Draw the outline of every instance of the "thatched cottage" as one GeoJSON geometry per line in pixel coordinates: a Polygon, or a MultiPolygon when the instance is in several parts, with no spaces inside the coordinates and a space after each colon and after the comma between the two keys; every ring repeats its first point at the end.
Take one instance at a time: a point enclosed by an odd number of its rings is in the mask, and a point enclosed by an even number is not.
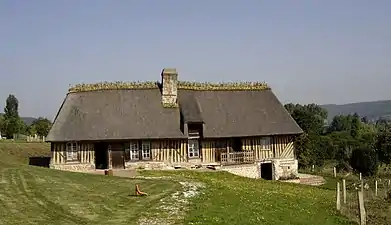
{"type": "Polygon", "coordinates": [[[271,90],[265,83],[248,82],[242,83],[197,83],[178,81],[178,72],[174,69],[164,69],[161,74],[161,82],[80,84],[70,88],[57,114],[46,141],[51,142],[51,168],[66,170],[89,170],[113,168],[161,167],[165,166],[178,167],[201,165],[205,166],[216,165],[223,166],[253,164],[258,163],[262,177],[275,179],[297,173],[297,161],[295,157],[293,139],[303,132],[271,90]]]}

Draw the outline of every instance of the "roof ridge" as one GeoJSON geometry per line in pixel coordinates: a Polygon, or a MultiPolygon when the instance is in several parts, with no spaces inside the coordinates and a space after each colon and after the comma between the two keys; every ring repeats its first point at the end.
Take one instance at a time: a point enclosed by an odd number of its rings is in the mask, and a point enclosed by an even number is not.
{"type": "MultiPolygon", "coordinates": [[[[266,82],[252,82],[248,81],[238,82],[204,82],[182,81],[177,81],[177,86],[178,90],[210,91],[237,91],[260,90],[269,90],[271,89],[266,82]]],[[[91,91],[108,90],[113,90],[146,89],[155,89],[160,87],[161,83],[157,81],[137,81],[127,82],[121,81],[109,82],[105,81],[101,82],[88,84],[83,83],[72,86],[68,89],[68,93],[83,92],[91,91]]]]}

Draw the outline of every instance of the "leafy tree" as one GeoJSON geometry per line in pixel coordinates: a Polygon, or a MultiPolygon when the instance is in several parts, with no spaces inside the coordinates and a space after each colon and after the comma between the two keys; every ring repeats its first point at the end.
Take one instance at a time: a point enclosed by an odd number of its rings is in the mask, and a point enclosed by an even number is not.
{"type": "Polygon", "coordinates": [[[376,121],[376,126],[377,128],[380,132],[389,131],[391,130],[391,126],[389,121],[386,119],[382,118],[376,121]]]}
{"type": "Polygon", "coordinates": [[[329,127],[328,126],[328,131],[329,133],[333,132],[337,132],[346,131],[351,132],[351,115],[346,116],[344,115],[338,115],[334,117],[329,127]]]}
{"type": "Polygon", "coordinates": [[[383,132],[378,135],[375,146],[376,148],[379,159],[382,163],[389,164],[391,163],[391,132],[383,132]]]}
{"type": "Polygon", "coordinates": [[[23,123],[20,118],[19,115],[18,111],[19,103],[17,98],[13,95],[9,95],[7,99],[6,100],[6,105],[4,109],[4,122],[5,126],[4,130],[7,137],[9,138],[13,137],[13,134],[15,134],[19,133],[23,123]]]}
{"type": "Polygon", "coordinates": [[[350,160],[350,164],[355,171],[357,172],[361,172],[363,176],[371,176],[376,174],[378,169],[378,160],[376,152],[374,150],[367,148],[357,148],[353,150],[352,155],[350,160]]]}
{"type": "Polygon", "coordinates": [[[303,130],[304,134],[297,138],[294,143],[296,151],[296,154],[299,160],[299,167],[307,167],[314,164],[318,165],[322,165],[325,157],[324,149],[318,145],[322,142],[320,136],[323,132],[325,125],[324,121],[326,120],[327,116],[327,111],[315,104],[304,105],[296,104],[286,104],[285,107],[298,124],[303,130]]]}
{"type": "Polygon", "coordinates": [[[36,133],[40,136],[47,136],[50,130],[52,122],[51,124],[51,121],[49,119],[41,117],[40,117],[35,120],[34,120],[32,124],[30,129],[35,129],[36,133]]]}
{"type": "Polygon", "coordinates": [[[26,134],[28,135],[32,135],[30,136],[37,134],[37,131],[34,125],[29,125],[31,126],[27,126],[26,130],[26,134]]]}
{"type": "Polygon", "coordinates": [[[360,134],[361,128],[361,120],[357,113],[355,113],[351,118],[350,125],[350,129],[351,135],[353,138],[357,138],[360,134]]]}
{"type": "Polygon", "coordinates": [[[303,130],[305,133],[310,134],[319,134],[323,133],[326,117],[327,119],[327,111],[319,106],[315,104],[304,105],[296,104],[296,105],[289,103],[291,104],[286,104],[285,107],[298,124],[303,130]]]}

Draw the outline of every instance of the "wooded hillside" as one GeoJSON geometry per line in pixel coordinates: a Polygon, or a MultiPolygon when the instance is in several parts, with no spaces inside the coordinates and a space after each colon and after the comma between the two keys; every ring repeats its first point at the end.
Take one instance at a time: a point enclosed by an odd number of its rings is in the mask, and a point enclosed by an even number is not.
{"type": "Polygon", "coordinates": [[[333,104],[322,105],[320,106],[328,111],[328,121],[330,122],[335,116],[340,114],[345,115],[357,113],[361,117],[367,117],[371,121],[377,120],[381,118],[391,118],[391,100],[383,100],[385,101],[362,102],[346,104],[339,105],[333,104]]]}

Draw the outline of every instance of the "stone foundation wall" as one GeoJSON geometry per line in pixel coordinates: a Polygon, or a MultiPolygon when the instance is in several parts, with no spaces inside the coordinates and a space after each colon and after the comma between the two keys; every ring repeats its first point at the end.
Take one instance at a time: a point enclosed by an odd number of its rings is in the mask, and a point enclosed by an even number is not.
{"type": "Polygon", "coordinates": [[[156,170],[163,169],[173,169],[174,167],[170,165],[163,162],[143,162],[138,161],[136,162],[126,162],[125,164],[125,168],[128,169],[158,169],[156,170]]]}
{"type": "Polygon", "coordinates": [[[95,170],[95,166],[94,164],[90,164],[74,163],[71,163],[67,164],[52,164],[51,163],[50,168],[55,169],[69,171],[82,172],[95,170]]]}
{"type": "Polygon", "coordinates": [[[259,163],[255,163],[253,164],[239,165],[225,166],[221,167],[221,170],[226,171],[233,174],[240,176],[251,178],[260,178],[260,168],[259,163]]]}
{"type": "Polygon", "coordinates": [[[274,179],[277,180],[282,179],[293,178],[298,176],[298,160],[294,159],[273,159],[272,162],[273,160],[274,179]]]}
{"type": "Polygon", "coordinates": [[[298,161],[295,159],[273,159],[271,160],[259,162],[252,164],[235,165],[229,166],[222,166],[221,170],[240,176],[251,178],[255,178],[256,179],[261,178],[261,163],[272,163],[272,169],[273,167],[272,176],[272,180],[280,180],[290,179],[298,176],[298,161]]]}

